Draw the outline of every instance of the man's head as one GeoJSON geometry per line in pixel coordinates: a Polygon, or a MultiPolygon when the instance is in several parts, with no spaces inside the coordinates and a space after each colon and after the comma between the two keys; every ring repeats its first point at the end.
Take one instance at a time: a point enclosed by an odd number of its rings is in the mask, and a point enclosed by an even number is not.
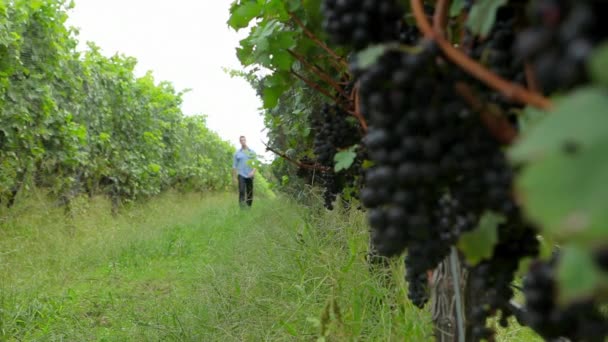
{"type": "Polygon", "coordinates": [[[243,148],[247,148],[246,141],[246,140],[245,136],[240,136],[239,140],[242,147],[243,148]]]}

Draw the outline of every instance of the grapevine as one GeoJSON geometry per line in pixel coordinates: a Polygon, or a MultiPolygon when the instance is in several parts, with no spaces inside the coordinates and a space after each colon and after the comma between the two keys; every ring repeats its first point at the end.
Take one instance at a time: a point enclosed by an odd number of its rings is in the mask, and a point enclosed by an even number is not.
{"type": "MultiPolygon", "coordinates": [[[[600,158],[608,132],[571,118],[579,114],[604,123],[600,108],[606,107],[606,29],[598,18],[607,5],[599,0],[420,1],[355,1],[323,0],[318,8],[303,4],[290,9],[293,34],[300,38],[289,48],[294,59],[290,72],[298,74],[281,85],[287,92],[313,88],[334,109],[318,111],[321,100],[311,107],[303,123],[311,127],[312,139],[299,149],[327,169],[329,193],[325,198],[326,205],[356,186],[370,225],[371,263],[377,256],[394,257],[405,254],[406,278],[412,303],[422,308],[429,299],[428,274],[457,247],[467,263],[467,291],[477,295],[468,298],[465,329],[470,340],[493,340],[494,334],[487,321],[494,316],[505,327],[513,315],[548,339],[562,336],[583,340],[606,337],[607,318],[592,309],[582,310],[583,305],[593,308],[605,303],[606,236],[601,211],[572,200],[565,189],[575,190],[574,175],[594,175],[580,163],[600,158]],[[512,304],[522,260],[539,258],[543,239],[568,246],[564,257],[548,265],[536,260],[524,282],[525,302],[522,310],[512,304]],[[599,278],[583,292],[558,275],[575,273],[574,261],[587,261],[585,269],[599,278]],[[485,229],[495,232],[496,240],[468,247],[465,242],[485,229]],[[557,326],[563,321],[547,317],[546,304],[551,306],[551,314],[573,321],[571,332],[557,326]],[[344,151],[354,148],[364,152],[352,156],[349,169],[343,170],[344,151]],[[339,174],[349,186],[336,186],[339,174]],[[540,177],[540,170],[557,173],[540,177]],[[488,249],[482,256],[471,249],[488,249]],[[567,302],[565,307],[558,308],[557,301],[567,302]],[[309,51],[311,40],[317,48],[309,51]],[[348,121],[349,131],[341,129],[348,121]]],[[[597,203],[596,187],[587,186],[579,193],[591,203],[597,203]]],[[[288,77],[278,65],[268,83],[288,77]]],[[[258,16],[262,28],[271,17],[263,11],[258,16]]],[[[269,126],[277,132],[285,129],[280,126],[269,126]]]]}

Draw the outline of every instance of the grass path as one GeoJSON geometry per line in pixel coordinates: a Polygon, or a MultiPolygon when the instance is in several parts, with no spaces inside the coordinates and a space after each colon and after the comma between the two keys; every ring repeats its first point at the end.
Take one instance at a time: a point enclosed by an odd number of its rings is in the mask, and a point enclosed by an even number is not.
{"type": "MultiPolygon", "coordinates": [[[[364,259],[366,240],[363,219],[359,213],[346,217],[334,213],[315,215],[283,199],[263,199],[256,201],[253,209],[243,211],[235,206],[235,195],[215,195],[205,196],[168,194],[148,203],[127,209],[118,217],[111,217],[105,201],[83,202],[73,219],[66,220],[57,208],[41,205],[45,201],[37,197],[0,217],[0,341],[315,341],[321,338],[330,341],[362,340],[377,341],[431,341],[431,327],[428,313],[415,309],[406,301],[400,265],[395,265],[393,286],[384,286],[368,272],[364,259]]],[[[519,329],[508,331],[508,341],[530,341],[524,331],[519,329]]]]}

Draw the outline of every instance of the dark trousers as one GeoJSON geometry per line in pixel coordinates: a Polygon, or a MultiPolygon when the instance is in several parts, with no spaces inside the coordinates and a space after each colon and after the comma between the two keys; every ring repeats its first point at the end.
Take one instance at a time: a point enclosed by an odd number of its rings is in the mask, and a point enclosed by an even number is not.
{"type": "Polygon", "coordinates": [[[253,200],[253,178],[246,178],[240,175],[238,177],[239,199],[239,204],[243,207],[246,203],[250,208],[253,200]]]}

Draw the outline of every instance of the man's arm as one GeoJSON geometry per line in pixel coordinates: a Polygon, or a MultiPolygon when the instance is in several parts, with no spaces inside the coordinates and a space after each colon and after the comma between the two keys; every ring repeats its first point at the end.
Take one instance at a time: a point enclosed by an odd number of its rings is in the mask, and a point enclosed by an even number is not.
{"type": "MultiPolygon", "coordinates": [[[[248,175],[249,179],[250,178],[254,176],[256,172],[256,168],[254,167],[252,167],[252,169],[248,175]]],[[[250,152],[253,157],[252,159],[257,160],[257,156],[255,152],[254,151],[250,149],[250,152]]]]}

